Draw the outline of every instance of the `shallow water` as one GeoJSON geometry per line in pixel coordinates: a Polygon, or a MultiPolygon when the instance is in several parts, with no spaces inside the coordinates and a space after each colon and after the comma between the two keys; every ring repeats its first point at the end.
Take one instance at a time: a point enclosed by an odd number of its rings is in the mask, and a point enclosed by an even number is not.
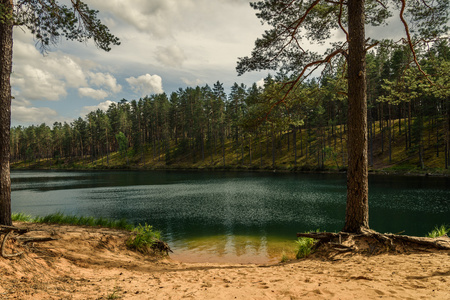
{"type": "MultiPolygon", "coordinates": [[[[115,219],[125,218],[134,224],[147,223],[162,231],[164,238],[174,250],[173,258],[184,261],[231,262],[260,262],[279,261],[283,252],[292,257],[296,232],[319,229],[338,232],[343,226],[345,216],[346,178],[341,174],[300,174],[179,171],[66,172],[46,171],[12,171],[12,208],[14,212],[23,212],[35,216],[58,212],[115,219]]],[[[450,178],[370,176],[370,223],[372,228],[381,232],[402,232],[412,235],[424,235],[436,225],[450,224],[450,178]]]]}

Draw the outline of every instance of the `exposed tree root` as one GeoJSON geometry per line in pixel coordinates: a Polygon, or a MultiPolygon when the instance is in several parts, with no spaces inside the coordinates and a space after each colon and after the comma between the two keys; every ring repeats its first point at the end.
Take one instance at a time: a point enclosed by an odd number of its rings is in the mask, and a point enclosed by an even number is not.
{"type": "Polygon", "coordinates": [[[418,250],[423,251],[427,249],[450,250],[450,239],[447,235],[437,238],[417,237],[413,236],[390,234],[383,234],[369,229],[365,229],[358,233],[353,233],[341,232],[337,233],[323,232],[297,233],[297,237],[306,237],[316,239],[317,241],[313,248],[314,251],[334,251],[339,253],[350,252],[361,252],[369,254],[374,254],[391,251],[398,252],[402,252],[410,250],[416,251],[418,250]]]}
{"type": "Polygon", "coordinates": [[[162,253],[165,252],[167,256],[169,252],[173,253],[169,246],[166,242],[160,240],[156,240],[154,244],[153,244],[151,248],[154,250],[156,250],[162,253]]]}
{"type": "Polygon", "coordinates": [[[12,233],[15,232],[21,235],[29,231],[25,228],[20,228],[13,226],[0,225],[0,234],[5,234],[0,249],[1,256],[4,258],[8,258],[15,257],[19,256],[23,254],[23,252],[19,252],[10,254],[5,253],[5,246],[7,242],[7,241],[12,233]]]}
{"type": "Polygon", "coordinates": [[[49,237],[21,237],[20,235],[22,235],[29,232],[29,229],[25,228],[21,228],[13,226],[0,225],[0,235],[5,233],[0,249],[0,253],[3,258],[10,258],[19,256],[23,254],[23,251],[10,254],[5,253],[5,249],[8,239],[15,240],[19,242],[23,245],[34,242],[43,242],[56,240],[55,238],[49,237]],[[11,234],[17,233],[20,237],[15,237],[11,238],[11,234]]]}

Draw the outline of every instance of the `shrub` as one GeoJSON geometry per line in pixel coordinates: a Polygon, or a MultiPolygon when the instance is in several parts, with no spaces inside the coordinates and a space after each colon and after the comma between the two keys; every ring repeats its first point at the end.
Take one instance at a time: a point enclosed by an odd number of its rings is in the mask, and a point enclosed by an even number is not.
{"type": "Polygon", "coordinates": [[[134,234],[128,239],[126,243],[128,247],[134,250],[138,251],[142,253],[148,253],[152,250],[152,246],[158,241],[160,240],[160,231],[154,231],[152,226],[145,223],[144,227],[140,224],[135,228],[133,230],[134,234]]]}
{"type": "Polygon", "coordinates": [[[312,248],[315,243],[315,240],[311,238],[301,237],[300,236],[296,242],[297,246],[297,251],[296,258],[299,259],[304,258],[310,255],[311,254],[312,248]]]}

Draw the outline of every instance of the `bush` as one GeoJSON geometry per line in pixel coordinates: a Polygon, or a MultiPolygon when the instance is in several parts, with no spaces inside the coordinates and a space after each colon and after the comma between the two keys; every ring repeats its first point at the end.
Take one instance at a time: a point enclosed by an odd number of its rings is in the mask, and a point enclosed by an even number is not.
{"type": "Polygon", "coordinates": [[[140,223],[138,227],[133,229],[133,235],[127,240],[126,245],[130,248],[145,254],[151,252],[152,248],[156,243],[156,242],[160,240],[160,231],[154,231],[152,226],[146,223],[143,227],[140,223]]]}

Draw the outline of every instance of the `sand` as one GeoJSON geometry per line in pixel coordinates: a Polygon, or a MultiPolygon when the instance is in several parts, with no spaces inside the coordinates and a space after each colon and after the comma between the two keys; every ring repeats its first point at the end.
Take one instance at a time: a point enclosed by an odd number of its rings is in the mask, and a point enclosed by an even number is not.
{"type": "MultiPolygon", "coordinates": [[[[166,258],[152,258],[129,250],[123,245],[129,233],[111,229],[39,224],[25,224],[34,230],[27,235],[55,237],[59,240],[31,245],[20,249],[26,252],[20,257],[8,259],[0,258],[0,299],[199,299],[384,299],[450,299],[450,251],[423,250],[404,253],[386,253],[372,256],[349,253],[335,255],[331,258],[318,257],[268,265],[240,264],[185,263],[166,258]]],[[[17,247],[6,251],[16,251],[17,247]]]]}

